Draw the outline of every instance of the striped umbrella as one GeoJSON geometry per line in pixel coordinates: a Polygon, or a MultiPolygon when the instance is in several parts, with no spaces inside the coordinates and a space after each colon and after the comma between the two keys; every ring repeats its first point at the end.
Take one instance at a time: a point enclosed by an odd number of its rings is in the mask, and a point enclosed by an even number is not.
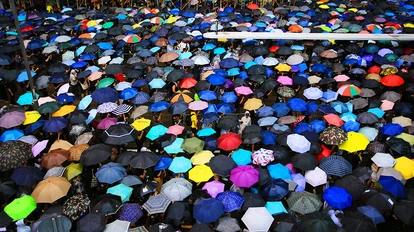
{"type": "Polygon", "coordinates": [[[116,109],[111,112],[116,115],[127,114],[132,108],[133,107],[127,104],[122,104],[120,105],[116,108],[116,109]]]}
{"type": "Polygon", "coordinates": [[[359,95],[361,91],[357,86],[353,85],[352,85],[347,84],[340,87],[337,92],[341,95],[343,96],[352,97],[359,95]]]}
{"type": "Polygon", "coordinates": [[[328,157],[321,159],[319,167],[329,175],[337,176],[342,177],[349,174],[352,174],[352,164],[351,164],[346,160],[343,157],[335,155],[333,155],[328,157]]]}
{"type": "Polygon", "coordinates": [[[183,101],[187,103],[189,103],[193,101],[194,96],[193,92],[192,94],[189,90],[184,90],[182,91],[177,91],[173,96],[170,101],[171,103],[180,102],[178,101],[183,101]]]}
{"type": "Polygon", "coordinates": [[[142,207],[150,214],[164,213],[170,204],[171,202],[171,200],[164,195],[163,194],[159,194],[155,196],[152,196],[144,203],[142,207]]]}
{"type": "Polygon", "coordinates": [[[125,36],[123,40],[127,43],[132,44],[133,44],[137,43],[141,41],[141,39],[138,35],[132,34],[133,35],[129,35],[125,36]]]}

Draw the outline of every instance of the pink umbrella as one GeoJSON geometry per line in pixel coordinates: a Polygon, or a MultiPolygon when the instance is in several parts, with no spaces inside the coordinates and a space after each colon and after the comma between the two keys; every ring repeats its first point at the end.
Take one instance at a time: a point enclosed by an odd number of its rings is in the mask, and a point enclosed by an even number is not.
{"type": "Polygon", "coordinates": [[[230,174],[230,180],[238,187],[242,187],[249,188],[253,185],[259,181],[259,171],[254,168],[253,166],[249,165],[247,166],[239,166],[233,169],[230,174]]]}
{"type": "Polygon", "coordinates": [[[253,93],[253,92],[249,87],[243,86],[239,86],[241,87],[236,87],[235,90],[237,94],[246,95],[254,94],[253,93]]]}
{"type": "Polygon", "coordinates": [[[213,181],[205,183],[205,184],[202,189],[207,191],[214,199],[219,193],[224,192],[224,190],[225,184],[220,182],[221,181],[214,180],[213,181]]]}
{"type": "Polygon", "coordinates": [[[208,107],[208,103],[204,101],[194,101],[190,103],[189,102],[188,108],[195,111],[202,110],[206,109],[208,107]]]}
{"type": "Polygon", "coordinates": [[[172,125],[174,126],[170,126],[167,131],[166,133],[168,134],[172,134],[177,136],[183,133],[183,131],[185,128],[185,127],[178,125],[172,125]]]}
{"type": "Polygon", "coordinates": [[[347,75],[343,74],[341,74],[334,77],[334,79],[338,82],[344,82],[350,79],[347,75]]]}
{"type": "Polygon", "coordinates": [[[395,103],[387,100],[382,100],[382,105],[381,103],[380,109],[384,111],[392,110],[394,106],[395,103]]]}
{"type": "Polygon", "coordinates": [[[277,82],[278,82],[284,85],[291,85],[293,84],[293,80],[290,77],[286,76],[279,76],[277,80],[277,82]]]}
{"type": "Polygon", "coordinates": [[[55,102],[56,100],[48,96],[49,97],[42,97],[38,99],[38,102],[39,106],[45,103],[50,102],[55,102]]]}
{"type": "Polygon", "coordinates": [[[43,140],[38,142],[32,147],[32,151],[33,157],[34,157],[38,156],[40,153],[41,152],[45,149],[49,141],[50,140],[43,140]]]}
{"type": "Polygon", "coordinates": [[[105,130],[111,126],[116,124],[117,120],[117,118],[109,117],[108,117],[104,119],[100,121],[100,122],[97,127],[98,129],[102,129],[105,130]]]}
{"type": "Polygon", "coordinates": [[[296,173],[296,172],[295,168],[294,168],[292,163],[289,163],[285,165],[290,171],[292,173],[296,173]]]}

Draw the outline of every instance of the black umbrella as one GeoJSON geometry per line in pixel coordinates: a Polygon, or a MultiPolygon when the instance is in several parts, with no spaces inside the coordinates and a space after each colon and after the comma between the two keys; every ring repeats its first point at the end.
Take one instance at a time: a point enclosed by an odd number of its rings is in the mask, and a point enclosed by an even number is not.
{"type": "Polygon", "coordinates": [[[393,212],[396,217],[407,225],[409,226],[413,226],[414,224],[414,203],[413,201],[405,200],[399,200],[394,206],[393,212]]]}
{"type": "Polygon", "coordinates": [[[142,197],[148,194],[152,193],[156,191],[156,186],[157,188],[158,184],[156,181],[148,181],[139,186],[138,191],[140,197],[142,197]]]}
{"type": "Polygon", "coordinates": [[[20,70],[14,69],[12,70],[7,70],[3,75],[3,79],[4,79],[11,82],[12,81],[16,79],[19,75],[21,72],[20,70]]]}
{"type": "Polygon", "coordinates": [[[108,30],[108,35],[116,36],[122,34],[123,34],[123,33],[120,27],[113,27],[109,29],[108,30]]]}
{"type": "Polygon", "coordinates": [[[218,122],[217,127],[222,129],[229,130],[238,126],[239,124],[239,119],[235,116],[226,115],[226,116],[221,117],[218,122]]]}
{"type": "Polygon", "coordinates": [[[205,224],[201,224],[197,223],[192,226],[192,228],[188,231],[191,232],[213,232],[212,228],[209,225],[205,224]]]}
{"type": "Polygon", "coordinates": [[[271,179],[270,173],[269,173],[268,169],[257,168],[255,169],[259,171],[259,179],[258,184],[260,185],[264,185],[267,181],[271,179]]]}
{"type": "Polygon", "coordinates": [[[248,74],[251,75],[262,75],[266,73],[266,68],[264,66],[260,65],[254,65],[250,67],[249,68],[247,71],[248,74]]]}
{"type": "Polygon", "coordinates": [[[53,64],[49,67],[48,72],[53,73],[61,73],[65,72],[68,67],[65,65],[59,62],[53,64]]]}
{"type": "Polygon", "coordinates": [[[353,175],[347,175],[335,181],[335,186],[340,187],[345,189],[352,195],[352,199],[355,201],[359,199],[364,192],[366,188],[366,187],[362,181],[357,177],[353,175]]]}
{"type": "Polygon", "coordinates": [[[317,211],[313,212],[305,215],[302,222],[300,226],[303,231],[310,232],[331,231],[336,231],[337,228],[335,224],[332,220],[327,214],[317,211]]]}
{"type": "Polygon", "coordinates": [[[78,110],[71,113],[68,119],[71,124],[79,124],[84,122],[88,119],[89,115],[87,112],[78,110]]]}
{"type": "Polygon", "coordinates": [[[263,56],[269,54],[269,50],[267,46],[261,45],[254,47],[253,50],[253,54],[256,56],[263,56]]]}
{"type": "Polygon", "coordinates": [[[172,115],[179,115],[185,112],[188,108],[188,103],[184,102],[177,102],[173,103],[170,107],[170,109],[169,109],[172,115]]]}
{"type": "Polygon", "coordinates": [[[108,144],[115,145],[127,144],[128,143],[134,141],[138,136],[138,131],[135,130],[131,125],[127,124],[115,124],[106,129],[104,133],[102,133],[101,137],[102,141],[108,144]]]}
{"type": "Polygon", "coordinates": [[[344,213],[344,217],[342,220],[343,227],[342,227],[345,231],[360,232],[375,232],[378,230],[377,229],[374,223],[371,218],[368,217],[362,213],[358,211],[347,211],[344,213]]]}
{"type": "Polygon", "coordinates": [[[121,198],[119,196],[111,194],[102,194],[104,195],[100,195],[91,202],[90,206],[91,212],[96,213],[98,213],[104,215],[112,214],[116,212],[122,204],[121,198]]]}
{"type": "Polygon", "coordinates": [[[305,154],[298,154],[292,157],[292,162],[294,167],[297,168],[301,169],[303,171],[314,170],[315,168],[318,164],[318,162],[314,156],[308,153],[303,153],[305,154]]]}
{"type": "Polygon", "coordinates": [[[156,165],[158,161],[158,156],[151,152],[145,151],[143,152],[139,152],[135,155],[132,158],[129,162],[130,165],[134,168],[142,169],[146,169],[148,168],[156,165]]]}
{"type": "Polygon", "coordinates": [[[161,147],[165,147],[170,145],[175,141],[176,137],[175,135],[171,134],[165,134],[163,135],[159,138],[158,139],[159,143],[160,141],[161,147]]]}
{"type": "Polygon", "coordinates": [[[35,185],[42,180],[43,180],[44,174],[39,168],[34,167],[30,166],[26,166],[26,167],[19,168],[15,170],[14,170],[13,174],[11,178],[16,184],[26,186],[30,186],[35,185]]]}
{"type": "Polygon", "coordinates": [[[87,166],[95,165],[96,164],[100,163],[105,160],[109,157],[111,156],[111,148],[108,146],[104,144],[96,144],[91,146],[84,151],[83,151],[81,156],[79,162],[87,166]]]}
{"type": "Polygon", "coordinates": [[[409,143],[402,139],[393,137],[393,138],[388,139],[386,143],[388,147],[393,153],[396,159],[397,158],[400,156],[405,156],[410,157],[411,152],[411,148],[409,143]],[[395,154],[396,153],[398,154],[395,154]]]}
{"type": "Polygon", "coordinates": [[[175,232],[175,229],[171,226],[167,224],[163,223],[157,223],[155,224],[154,224],[149,227],[148,226],[148,231],[151,232],[175,232]]]}
{"type": "Polygon", "coordinates": [[[170,36],[169,37],[170,40],[182,40],[189,37],[190,36],[185,33],[178,32],[176,33],[175,33],[170,36]]]}
{"type": "Polygon", "coordinates": [[[291,159],[290,151],[287,148],[280,145],[275,145],[265,148],[268,149],[273,150],[274,161],[272,162],[279,163],[285,165],[289,163],[290,163],[291,159]]]}
{"type": "Polygon", "coordinates": [[[8,198],[12,197],[13,196],[17,193],[17,188],[16,184],[12,181],[8,181],[6,182],[1,182],[0,185],[0,194],[1,194],[3,199],[0,199],[0,203],[4,203],[7,202],[8,198]]]}
{"type": "Polygon", "coordinates": [[[396,201],[395,200],[392,194],[383,189],[379,188],[375,188],[377,189],[369,189],[365,191],[362,195],[362,199],[363,199],[366,205],[369,205],[383,212],[387,210],[391,210],[396,201]]]}
{"type": "Polygon", "coordinates": [[[352,175],[356,177],[361,181],[365,181],[369,179],[371,176],[372,172],[370,168],[366,167],[359,167],[355,169],[354,168],[352,175]]]}
{"type": "Polygon", "coordinates": [[[187,216],[187,217],[190,216],[188,210],[186,212],[186,203],[180,202],[175,202],[171,204],[170,204],[168,208],[167,207],[165,222],[169,224],[171,224],[175,226],[179,226],[180,225],[183,218],[187,216]]]}
{"type": "Polygon", "coordinates": [[[276,80],[272,79],[266,79],[261,86],[261,88],[263,92],[267,92],[274,89],[277,85],[277,84],[276,80]]]}
{"type": "Polygon", "coordinates": [[[229,176],[231,170],[237,167],[236,163],[234,162],[232,158],[224,155],[219,155],[214,157],[210,160],[210,161],[209,165],[213,172],[214,173],[219,175],[223,177],[229,176]]]}
{"type": "Polygon", "coordinates": [[[258,125],[250,125],[246,127],[245,128],[242,133],[242,135],[243,143],[248,144],[254,144],[259,142],[262,140],[263,136],[260,132],[262,131],[258,125]]]}
{"type": "Polygon", "coordinates": [[[120,73],[124,72],[123,71],[123,69],[122,65],[118,64],[109,64],[105,69],[105,73],[109,75],[114,75],[120,73]]]}
{"type": "Polygon", "coordinates": [[[379,121],[379,118],[374,114],[370,112],[365,112],[358,114],[357,119],[356,119],[359,123],[364,124],[371,124],[375,123],[379,121]]]}
{"type": "Polygon", "coordinates": [[[64,216],[60,215],[59,216],[51,217],[47,218],[43,220],[42,221],[37,228],[37,231],[42,232],[59,232],[70,231],[71,227],[72,227],[72,223],[70,219],[64,216]]]}
{"type": "Polygon", "coordinates": [[[244,202],[242,208],[244,211],[248,210],[248,208],[253,207],[264,207],[266,203],[263,198],[260,194],[256,194],[249,192],[245,192],[243,195],[244,202]]]}
{"type": "Polygon", "coordinates": [[[84,53],[88,54],[97,52],[100,48],[99,47],[99,46],[95,44],[90,44],[92,45],[89,45],[85,48],[84,53]]]}
{"type": "Polygon", "coordinates": [[[78,221],[77,230],[79,232],[101,232],[106,229],[105,216],[95,213],[90,213],[78,221]]]}
{"type": "Polygon", "coordinates": [[[13,222],[13,219],[9,216],[2,210],[0,213],[0,227],[6,227],[11,223],[13,222]]]}
{"type": "Polygon", "coordinates": [[[204,91],[202,90],[207,90],[209,89],[211,85],[210,82],[209,82],[206,80],[199,80],[201,81],[197,82],[196,86],[194,87],[197,92],[204,91]]]}
{"type": "Polygon", "coordinates": [[[181,79],[184,74],[184,71],[181,69],[176,69],[168,73],[167,77],[167,81],[172,82],[176,81],[181,79]]]}
{"type": "Polygon", "coordinates": [[[293,51],[290,47],[284,46],[282,46],[275,52],[279,55],[285,56],[290,55],[294,54],[293,53],[293,51]]]}

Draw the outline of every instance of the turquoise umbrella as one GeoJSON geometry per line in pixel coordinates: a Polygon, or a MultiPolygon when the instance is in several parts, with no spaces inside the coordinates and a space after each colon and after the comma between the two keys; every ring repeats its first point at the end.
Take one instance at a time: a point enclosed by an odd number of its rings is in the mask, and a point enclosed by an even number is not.
{"type": "Polygon", "coordinates": [[[192,168],[191,160],[184,157],[175,157],[170,165],[168,169],[173,172],[176,173],[185,173],[190,169],[192,168]]]}
{"type": "Polygon", "coordinates": [[[257,65],[257,63],[253,61],[251,61],[246,63],[245,62],[244,67],[246,70],[250,68],[251,66],[256,65],[257,65]]]}
{"type": "Polygon", "coordinates": [[[85,96],[84,98],[82,98],[77,107],[78,107],[78,110],[84,110],[91,104],[92,100],[92,99],[91,95],[89,95],[85,96]]]}
{"type": "Polygon", "coordinates": [[[274,215],[278,215],[284,213],[288,213],[284,206],[283,206],[282,202],[278,201],[274,201],[276,202],[267,202],[265,206],[265,207],[269,212],[270,214],[274,215]]]}
{"type": "Polygon", "coordinates": [[[356,121],[357,116],[354,114],[350,112],[348,112],[343,114],[339,117],[345,122],[352,121],[356,121]]]}
{"type": "MultiPolygon", "coordinates": [[[[28,76],[27,71],[22,71],[19,75],[16,80],[17,82],[21,82],[28,81],[28,76]]],[[[33,71],[30,71],[32,77],[36,75],[37,74],[33,71]]]]}
{"type": "Polygon", "coordinates": [[[181,60],[185,59],[189,59],[192,55],[192,53],[190,52],[183,52],[185,53],[181,53],[178,59],[181,60]]]}
{"type": "Polygon", "coordinates": [[[292,179],[291,177],[290,170],[285,166],[279,163],[277,164],[267,166],[267,168],[271,177],[274,179],[280,178],[280,179],[284,180],[288,179],[292,179]]]}
{"type": "Polygon", "coordinates": [[[80,47],[75,51],[75,56],[79,56],[83,53],[86,48],[86,46],[84,45],[80,47]]]}
{"type": "Polygon", "coordinates": [[[133,189],[133,188],[130,187],[123,184],[119,184],[115,186],[108,189],[107,192],[108,194],[112,194],[120,197],[123,203],[127,201],[129,201],[129,199],[132,193],[133,189]]]}
{"type": "Polygon", "coordinates": [[[24,132],[22,130],[16,129],[12,129],[10,130],[6,130],[0,137],[0,141],[2,142],[13,141],[17,140],[23,136],[24,136],[24,132]]]}
{"type": "Polygon", "coordinates": [[[228,70],[227,71],[228,76],[235,76],[240,74],[240,69],[236,67],[237,68],[232,68],[228,70]]]}
{"type": "Polygon", "coordinates": [[[213,52],[215,55],[219,54],[220,55],[227,52],[226,51],[225,49],[221,47],[218,47],[214,49],[213,52]]]}
{"type": "Polygon", "coordinates": [[[176,154],[184,151],[181,147],[184,141],[184,139],[182,138],[176,138],[173,143],[168,146],[164,147],[164,151],[168,153],[169,154],[176,154]]]}
{"type": "Polygon", "coordinates": [[[379,118],[382,118],[384,115],[386,113],[379,108],[372,108],[367,111],[375,115],[379,118]]]}
{"type": "Polygon", "coordinates": [[[238,150],[232,153],[231,156],[231,157],[238,166],[243,165],[247,165],[251,163],[252,161],[252,152],[244,149],[238,149],[238,150]]]}
{"type": "MultiPolygon", "coordinates": [[[[18,98],[17,103],[20,105],[31,105],[33,103],[33,99],[32,94],[31,92],[27,92],[23,94],[18,98]]],[[[38,93],[37,95],[36,93],[36,99],[40,98],[39,97],[38,93]]]]}
{"type": "Polygon", "coordinates": [[[216,132],[213,128],[207,127],[209,128],[205,128],[201,130],[200,129],[197,133],[197,136],[202,137],[210,136],[216,133],[216,132]]]}
{"type": "Polygon", "coordinates": [[[148,138],[153,141],[157,139],[163,135],[167,132],[168,128],[160,124],[160,125],[153,126],[149,131],[146,136],[148,138]]]}

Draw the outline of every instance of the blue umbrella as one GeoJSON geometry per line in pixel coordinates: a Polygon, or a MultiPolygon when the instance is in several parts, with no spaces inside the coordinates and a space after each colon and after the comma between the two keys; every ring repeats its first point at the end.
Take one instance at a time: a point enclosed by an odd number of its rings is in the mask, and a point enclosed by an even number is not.
{"type": "Polygon", "coordinates": [[[217,74],[212,74],[210,75],[205,79],[213,85],[222,85],[226,83],[226,78],[224,76],[217,74]]]}
{"type": "Polygon", "coordinates": [[[271,179],[266,182],[261,188],[261,194],[266,201],[278,201],[284,198],[289,192],[289,184],[283,180],[278,178],[279,179],[271,179]]]}
{"type": "Polygon", "coordinates": [[[278,215],[283,213],[287,214],[288,213],[282,202],[278,201],[274,202],[266,202],[265,208],[268,210],[271,215],[278,215]]]}
{"type": "Polygon", "coordinates": [[[146,136],[148,138],[153,141],[157,139],[163,135],[167,132],[168,128],[163,125],[159,124],[160,125],[153,126],[148,132],[146,136]]]}
{"type": "Polygon", "coordinates": [[[0,141],[2,142],[13,141],[17,140],[23,136],[24,136],[24,132],[22,130],[18,129],[11,129],[3,132],[3,133],[0,137],[0,141]]]}
{"type": "Polygon", "coordinates": [[[236,94],[232,91],[230,92],[225,92],[223,95],[221,100],[226,103],[232,103],[236,102],[238,98],[236,94]]]}
{"type": "Polygon", "coordinates": [[[150,96],[145,92],[137,92],[137,94],[130,100],[133,104],[140,105],[147,103],[150,99],[150,96]]]}
{"type": "Polygon", "coordinates": [[[276,133],[266,130],[262,131],[261,130],[261,134],[263,137],[261,141],[264,145],[275,145],[276,143],[276,133]]]}
{"type": "Polygon", "coordinates": [[[387,176],[381,175],[379,179],[379,182],[383,188],[394,195],[394,196],[404,198],[406,197],[404,186],[400,181],[392,176],[387,176]]]}
{"type": "Polygon", "coordinates": [[[340,114],[348,112],[348,110],[347,106],[343,103],[339,101],[333,101],[335,102],[331,102],[330,106],[334,108],[336,112],[340,113],[340,114]]]}
{"type": "Polygon", "coordinates": [[[63,94],[59,94],[56,98],[57,101],[61,103],[70,103],[75,101],[76,100],[76,96],[70,93],[61,93],[63,94]]]}
{"type": "Polygon", "coordinates": [[[124,100],[132,99],[133,98],[138,94],[138,90],[134,88],[125,88],[120,94],[120,98],[124,100]]]}
{"type": "Polygon", "coordinates": [[[300,134],[305,131],[311,131],[312,129],[312,128],[309,124],[302,122],[301,122],[297,124],[294,129],[296,130],[294,131],[298,134],[300,134]]]}
{"type": "Polygon", "coordinates": [[[166,84],[161,78],[155,78],[148,83],[151,88],[154,89],[159,89],[163,88],[166,84]]]}
{"type": "Polygon", "coordinates": [[[83,98],[81,100],[78,104],[77,108],[79,109],[77,110],[84,110],[91,104],[92,100],[92,99],[91,95],[88,95],[83,98]]]}
{"type": "Polygon", "coordinates": [[[281,180],[291,179],[291,175],[289,169],[285,166],[279,163],[277,164],[275,164],[267,166],[267,168],[271,177],[274,179],[279,179],[277,178],[283,179],[281,180]]]}
{"type": "Polygon", "coordinates": [[[214,134],[216,134],[216,132],[213,128],[209,127],[205,128],[204,128],[200,130],[197,132],[197,136],[201,137],[205,137],[210,136],[214,134]]]}
{"type": "Polygon", "coordinates": [[[99,182],[102,183],[112,184],[123,179],[126,173],[125,169],[121,164],[117,163],[109,162],[111,163],[106,164],[99,168],[100,169],[96,172],[96,176],[99,182]]]}
{"type": "Polygon", "coordinates": [[[332,155],[324,158],[320,160],[320,162],[319,167],[328,175],[330,175],[342,177],[346,175],[352,174],[352,164],[350,163],[345,159],[341,156],[336,155],[332,155]]]}
{"type": "Polygon", "coordinates": [[[220,193],[219,192],[215,198],[223,204],[224,208],[224,212],[231,212],[237,210],[241,208],[244,202],[244,200],[240,193],[227,190],[225,191],[220,193]]]}
{"type": "MultiPolygon", "coordinates": [[[[31,105],[33,102],[33,97],[31,92],[27,92],[21,95],[20,96],[17,101],[17,104],[22,105],[31,105]]],[[[39,98],[39,96],[40,95],[36,94],[36,98],[39,98]]]]}
{"type": "Polygon", "coordinates": [[[68,124],[68,120],[62,117],[53,117],[51,118],[45,122],[42,129],[47,132],[57,132],[61,130],[67,126],[68,124]]]}
{"type": "Polygon", "coordinates": [[[71,65],[72,68],[78,69],[86,67],[87,63],[82,61],[78,61],[80,62],[76,62],[71,65]]]}
{"type": "Polygon", "coordinates": [[[12,175],[11,178],[17,185],[30,186],[34,185],[43,180],[44,174],[39,168],[34,167],[30,166],[25,166],[27,167],[19,168],[14,170],[12,175]]]}
{"type": "Polygon", "coordinates": [[[106,50],[113,49],[113,46],[110,44],[106,42],[100,42],[97,44],[100,49],[106,50]]]}
{"type": "Polygon", "coordinates": [[[329,188],[325,189],[323,196],[323,198],[332,208],[342,210],[351,206],[352,204],[352,196],[343,188],[342,188],[334,186],[329,188]]]}
{"type": "Polygon", "coordinates": [[[43,119],[41,120],[40,120],[32,124],[28,127],[25,129],[25,133],[27,134],[31,134],[36,130],[43,126],[43,124],[47,121],[43,119]]]}
{"type": "Polygon", "coordinates": [[[357,117],[356,115],[350,112],[348,112],[343,114],[339,117],[345,122],[352,121],[356,121],[357,117]]]}
{"type": "Polygon", "coordinates": [[[167,102],[163,101],[159,101],[159,102],[154,103],[149,106],[148,108],[150,112],[158,112],[168,109],[170,106],[171,105],[167,102]]]}
{"type": "Polygon", "coordinates": [[[371,108],[367,111],[375,115],[379,118],[382,118],[384,115],[386,113],[379,108],[371,108]]]}
{"type": "Polygon", "coordinates": [[[173,143],[168,146],[164,147],[164,151],[165,151],[169,154],[177,154],[184,151],[183,150],[181,147],[184,141],[184,139],[182,138],[176,138],[173,143]]]}
{"type": "Polygon", "coordinates": [[[204,114],[213,113],[218,113],[218,110],[216,104],[209,104],[207,108],[203,110],[204,114]]]}
{"type": "Polygon", "coordinates": [[[305,113],[303,114],[307,115],[310,115],[316,112],[319,107],[319,105],[315,102],[308,102],[307,105],[307,109],[305,113]]]}
{"type": "MultiPolygon", "coordinates": [[[[26,71],[24,71],[20,73],[16,80],[17,82],[21,82],[28,81],[28,75],[26,71]]],[[[33,71],[30,71],[32,77],[36,75],[37,74],[33,71]]]]}
{"type": "Polygon", "coordinates": [[[366,216],[372,219],[372,221],[376,224],[382,223],[386,221],[385,220],[380,211],[377,209],[371,206],[367,205],[368,206],[363,206],[357,207],[357,210],[366,216]]]}
{"type": "Polygon", "coordinates": [[[184,157],[175,157],[170,165],[168,169],[174,173],[186,173],[192,167],[191,160],[184,157]]]}
{"type": "Polygon", "coordinates": [[[380,130],[382,134],[390,136],[395,136],[401,134],[404,130],[404,129],[401,125],[394,123],[387,123],[389,124],[385,124],[380,130]]]}
{"type": "Polygon", "coordinates": [[[276,113],[276,117],[281,117],[285,116],[289,113],[291,109],[288,106],[288,105],[282,102],[278,102],[280,103],[275,103],[272,107],[276,113]]]}
{"type": "Polygon", "coordinates": [[[50,78],[50,82],[56,84],[58,84],[64,82],[68,80],[68,76],[64,73],[53,73],[51,77],[50,78]]]}
{"type": "Polygon", "coordinates": [[[323,73],[328,70],[327,66],[323,64],[317,63],[319,64],[315,64],[311,66],[312,71],[320,73],[323,73]]]}
{"type": "Polygon", "coordinates": [[[210,199],[203,199],[201,200],[194,206],[193,215],[194,218],[201,223],[209,223],[217,221],[224,212],[224,205],[219,201],[213,198],[208,198],[210,199]]]}
{"type": "Polygon", "coordinates": [[[200,99],[204,100],[209,101],[217,99],[217,95],[216,92],[209,90],[203,90],[198,93],[200,99]]]}
{"type": "Polygon", "coordinates": [[[252,161],[252,152],[247,150],[242,149],[238,149],[238,150],[232,153],[231,156],[231,157],[233,160],[238,166],[243,165],[247,165],[251,163],[252,161]]]}
{"type": "Polygon", "coordinates": [[[231,68],[238,67],[239,63],[236,59],[232,58],[226,58],[226,59],[221,60],[219,64],[221,68],[225,68],[227,69],[231,68]]]}
{"type": "Polygon", "coordinates": [[[347,132],[358,132],[360,128],[360,123],[352,121],[349,121],[347,122],[342,125],[342,129],[347,132]]]}
{"type": "Polygon", "coordinates": [[[229,114],[234,112],[235,111],[235,107],[233,105],[226,103],[219,103],[217,106],[217,111],[224,114],[229,114]]]}
{"type": "Polygon", "coordinates": [[[207,124],[215,122],[218,118],[219,118],[217,113],[205,113],[207,114],[203,114],[201,120],[202,122],[207,124]]]}
{"type": "Polygon", "coordinates": [[[322,132],[326,127],[326,122],[317,119],[310,122],[310,125],[315,132],[318,133],[322,132]]]}
{"type": "Polygon", "coordinates": [[[276,117],[263,117],[265,118],[260,118],[257,123],[260,126],[271,126],[276,123],[277,119],[276,117]]]}
{"type": "Polygon", "coordinates": [[[329,91],[323,92],[322,98],[320,98],[321,101],[328,102],[335,101],[337,99],[338,95],[338,93],[331,90],[327,90],[329,91]]]}
{"type": "Polygon", "coordinates": [[[171,158],[166,155],[161,155],[161,157],[160,155],[157,163],[154,167],[154,171],[158,171],[167,169],[170,165],[172,162],[172,158],[171,158]]]}
{"type": "Polygon", "coordinates": [[[256,113],[257,115],[257,116],[261,117],[265,117],[272,116],[274,115],[275,111],[272,107],[268,106],[263,106],[259,108],[256,113]]]}
{"type": "Polygon", "coordinates": [[[212,49],[216,48],[216,45],[215,45],[211,43],[206,43],[202,48],[202,50],[209,51],[210,50],[214,50],[212,49]]]}
{"type": "Polygon", "coordinates": [[[336,114],[335,108],[334,110],[331,106],[325,105],[319,105],[318,110],[319,110],[325,114],[336,114]]]}
{"type": "Polygon", "coordinates": [[[108,88],[101,88],[94,91],[91,96],[93,100],[94,101],[100,103],[110,102],[114,102],[118,100],[119,99],[119,95],[117,91],[115,89],[107,87],[108,88]]]}
{"type": "Polygon", "coordinates": [[[137,79],[133,82],[132,87],[139,87],[143,86],[147,84],[147,81],[144,79],[137,79]]]}
{"type": "Polygon", "coordinates": [[[288,100],[287,104],[291,110],[299,112],[303,112],[307,110],[307,103],[303,100],[299,98],[293,98],[288,100]]]}

